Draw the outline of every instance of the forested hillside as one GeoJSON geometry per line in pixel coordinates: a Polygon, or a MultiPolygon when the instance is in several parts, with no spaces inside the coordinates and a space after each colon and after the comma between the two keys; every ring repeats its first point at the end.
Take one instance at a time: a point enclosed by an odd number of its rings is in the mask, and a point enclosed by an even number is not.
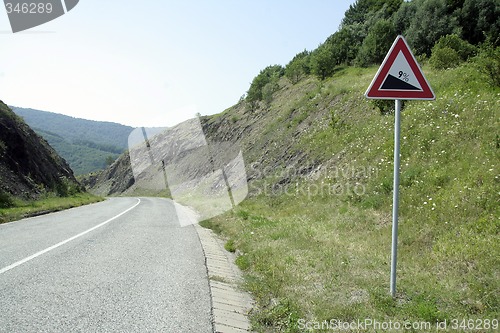
{"type": "Polygon", "coordinates": [[[103,169],[114,161],[127,147],[128,136],[133,128],[115,123],[86,120],[49,112],[16,107],[12,107],[13,111],[20,116],[40,135],[66,160],[77,175],[85,174],[98,170],[103,169]]]}

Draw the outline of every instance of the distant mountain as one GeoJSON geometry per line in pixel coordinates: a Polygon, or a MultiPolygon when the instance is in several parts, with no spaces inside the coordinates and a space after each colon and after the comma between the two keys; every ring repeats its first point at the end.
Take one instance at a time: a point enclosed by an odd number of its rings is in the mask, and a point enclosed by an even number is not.
{"type": "Polygon", "coordinates": [[[40,135],[66,160],[77,175],[85,174],[103,169],[111,162],[127,149],[128,136],[133,129],[132,127],[110,122],[104,122],[81,119],[55,113],[25,108],[11,106],[12,110],[18,115],[40,135]]]}
{"type": "Polygon", "coordinates": [[[27,199],[34,199],[48,192],[54,192],[62,196],[70,194],[70,192],[83,190],[77,182],[69,165],[53,149],[4,103],[0,100],[0,208],[6,207],[11,203],[12,197],[27,199]]]}

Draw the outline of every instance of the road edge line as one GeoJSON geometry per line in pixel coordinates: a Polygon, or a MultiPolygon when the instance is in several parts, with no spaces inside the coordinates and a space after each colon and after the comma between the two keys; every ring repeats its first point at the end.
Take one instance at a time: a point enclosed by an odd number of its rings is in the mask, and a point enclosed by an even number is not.
{"type": "Polygon", "coordinates": [[[1,269],[0,270],[0,275],[10,270],[34,259],[69,242],[78,238],[88,233],[99,228],[116,219],[127,213],[137,207],[141,202],[140,198],[137,198],[138,202],[133,206],[113,217],[89,229],[67,239],[49,247],[34,254],[12,264],[1,269]]]}

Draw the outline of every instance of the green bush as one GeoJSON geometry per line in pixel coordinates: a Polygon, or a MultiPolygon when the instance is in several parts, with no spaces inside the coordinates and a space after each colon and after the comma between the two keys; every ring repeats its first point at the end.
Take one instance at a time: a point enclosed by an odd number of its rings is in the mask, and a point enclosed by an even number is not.
{"type": "Polygon", "coordinates": [[[436,69],[444,69],[453,68],[457,66],[462,62],[460,57],[457,52],[453,49],[449,47],[443,47],[441,48],[433,49],[432,55],[429,61],[431,66],[436,69]]]}
{"type": "Polygon", "coordinates": [[[391,21],[387,20],[379,20],[371,27],[366,38],[364,39],[355,61],[356,64],[363,67],[373,64],[377,64],[382,62],[387,52],[390,48],[397,34],[391,21]]]}
{"type": "Polygon", "coordinates": [[[303,50],[305,51],[299,53],[286,65],[285,70],[285,76],[294,84],[298,83],[304,76],[310,74],[309,60],[310,62],[309,55],[310,54],[307,50],[303,50]]]}
{"type": "Polygon", "coordinates": [[[224,247],[227,251],[232,253],[236,252],[236,246],[234,242],[234,240],[229,240],[225,243],[224,247]]]}
{"type": "MultiPolygon", "coordinates": [[[[389,114],[394,113],[395,109],[395,102],[396,101],[392,100],[375,99],[371,101],[372,105],[380,111],[381,115],[389,114]]],[[[401,110],[401,112],[404,108],[404,101],[402,101],[401,110]]]]}
{"type": "Polygon", "coordinates": [[[482,46],[478,56],[474,60],[475,63],[479,71],[487,75],[491,83],[495,86],[500,86],[500,47],[493,47],[490,43],[486,43],[482,46]]]}
{"type": "Polygon", "coordinates": [[[64,177],[60,179],[60,181],[54,186],[54,190],[59,197],[68,197],[76,195],[77,193],[81,193],[82,191],[78,184],[64,177]]]}
{"type": "Polygon", "coordinates": [[[324,43],[311,53],[311,62],[310,60],[311,68],[311,72],[315,75],[321,80],[333,75],[335,71],[335,60],[333,56],[333,51],[334,47],[328,43],[324,43]]]}
{"type": "MultiPolygon", "coordinates": [[[[264,96],[263,88],[268,84],[273,83],[271,87],[275,88],[275,85],[279,79],[281,77],[285,74],[285,70],[282,66],[278,65],[273,65],[267,67],[263,70],[254,78],[249,89],[247,93],[246,100],[251,106],[252,110],[255,107],[257,102],[263,100],[264,96]]],[[[269,97],[269,86],[266,92],[267,93],[266,97],[269,97]]]]}
{"type": "Polygon", "coordinates": [[[273,93],[279,89],[279,86],[277,82],[276,81],[272,81],[263,86],[262,91],[262,100],[267,104],[265,105],[270,105],[273,99],[273,93]]]}
{"type": "Polygon", "coordinates": [[[244,271],[248,269],[249,269],[250,265],[251,265],[249,259],[247,255],[241,255],[237,257],[235,261],[236,265],[242,270],[244,271]]]}
{"type": "Polygon", "coordinates": [[[9,208],[14,206],[14,202],[10,194],[0,191],[0,208],[9,208]]]}
{"type": "Polygon", "coordinates": [[[476,47],[472,45],[468,42],[462,39],[456,34],[450,34],[440,38],[434,47],[437,48],[441,48],[448,47],[456,51],[460,58],[464,61],[468,60],[471,57],[475,55],[477,51],[476,47]]]}
{"type": "Polygon", "coordinates": [[[437,69],[443,69],[452,68],[458,66],[461,62],[466,61],[471,57],[475,55],[477,51],[476,47],[475,47],[455,34],[450,34],[440,38],[432,49],[432,54],[429,60],[431,65],[432,66],[437,69]]]}

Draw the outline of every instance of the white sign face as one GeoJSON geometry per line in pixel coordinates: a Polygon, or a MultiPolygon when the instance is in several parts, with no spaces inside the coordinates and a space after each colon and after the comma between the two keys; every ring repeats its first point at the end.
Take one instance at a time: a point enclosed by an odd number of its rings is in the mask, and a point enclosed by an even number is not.
{"type": "MultiPolygon", "coordinates": [[[[414,90],[409,87],[407,85],[413,86],[415,90],[422,91],[422,88],[416,77],[413,72],[406,58],[400,50],[397,56],[394,61],[394,62],[389,71],[388,74],[397,79],[401,81],[400,85],[405,87],[401,90],[414,90]]],[[[384,90],[384,84],[381,89],[384,90]]],[[[387,77],[385,81],[387,82],[387,77]]]]}

